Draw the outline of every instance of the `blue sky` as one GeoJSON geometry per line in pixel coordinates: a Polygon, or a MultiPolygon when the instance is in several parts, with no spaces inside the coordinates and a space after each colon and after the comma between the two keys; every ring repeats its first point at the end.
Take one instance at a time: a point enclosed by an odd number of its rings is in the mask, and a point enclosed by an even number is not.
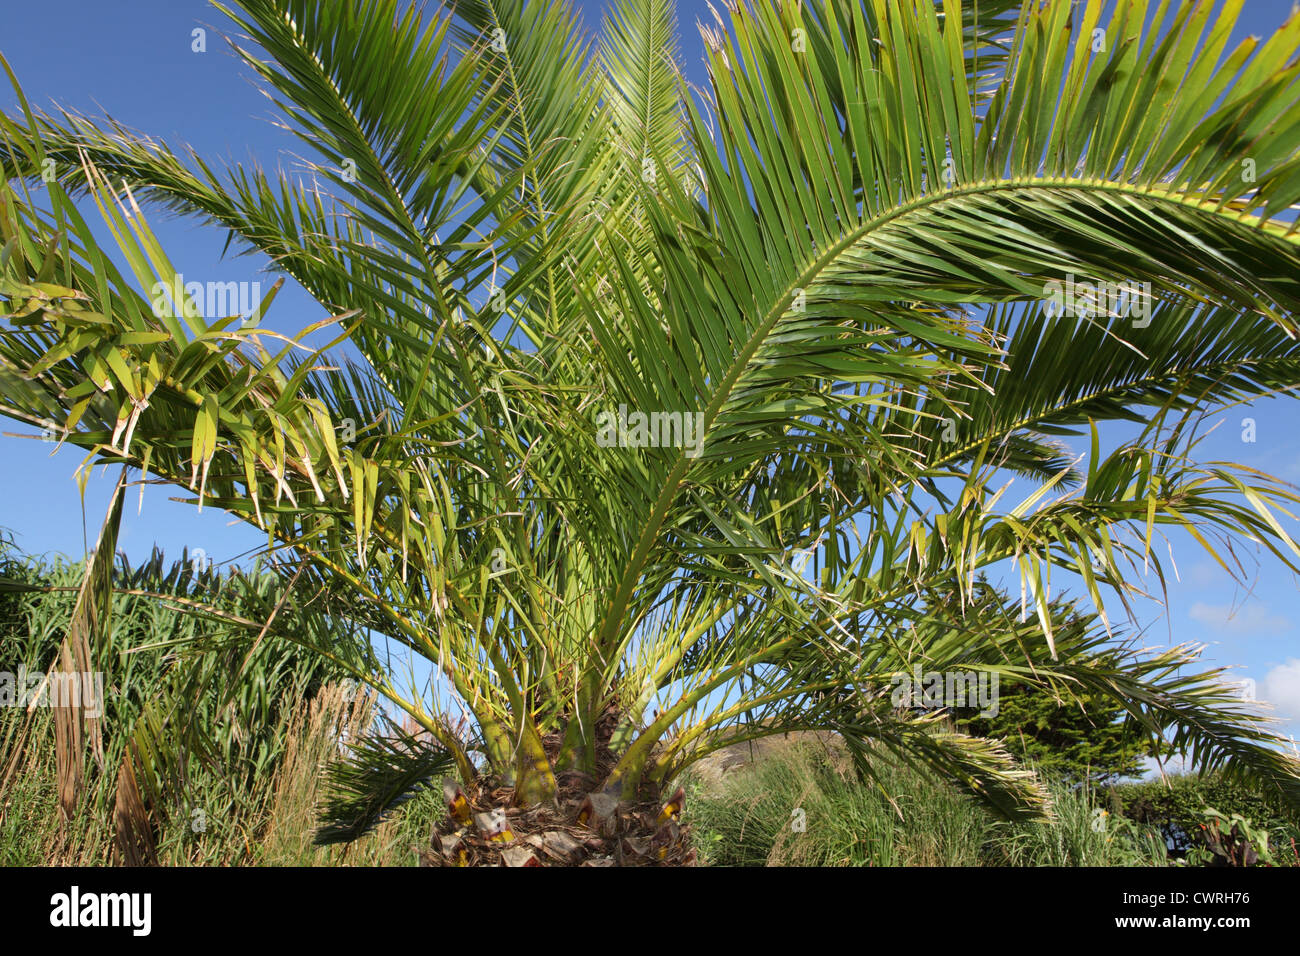
{"type": "MultiPolygon", "coordinates": [[[[6,4],[0,47],[33,103],[48,108],[53,103],[95,115],[104,113],[175,146],[188,142],[209,160],[292,166],[299,141],[271,124],[271,107],[219,36],[226,22],[205,0],[134,0],[112,4],[97,0],[46,0],[38,4],[6,4]],[[192,50],[196,28],[206,28],[207,52],[192,50]]],[[[1263,557],[1250,589],[1239,588],[1187,538],[1173,538],[1180,581],[1172,581],[1167,610],[1153,604],[1141,616],[1151,646],[1192,640],[1209,644],[1206,662],[1240,668],[1240,677],[1256,680],[1259,698],[1273,701],[1286,721],[1284,732],[1300,737],[1300,595],[1295,577],[1263,557]]],[[[25,552],[80,556],[101,522],[113,478],[96,471],[83,502],[73,475],[82,454],[73,448],[51,455],[51,444],[0,436],[0,528],[10,529],[25,552]]],[[[198,515],[192,506],[167,500],[174,490],[148,488],[138,514],[134,500],[124,520],[120,547],[137,561],[156,544],[169,553],[199,549],[220,565],[266,543],[257,532],[210,508],[198,515]]],[[[1234,409],[1201,448],[1201,458],[1234,460],[1300,484],[1300,409],[1292,400],[1269,400],[1251,409],[1234,409]],[[1255,442],[1242,441],[1242,418],[1255,419],[1255,442]]],[[[189,220],[169,219],[157,212],[149,217],[177,267],[189,277],[233,281],[270,281],[255,258],[221,259],[223,235],[189,220]]],[[[291,333],[323,317],[320,307],[292,285],[279,296],[265,324],[291,333]]],[[[678,0],[684,62],[691,80],[704,84],[701,45],[694,21],[711,17],[701,0],[678,0]]],[[[1292,0],[1248,0],[1233,41],[1270,33],[1291,12],[1292,0]]],[[[581,2],[588,28],[597,29],[604,3],[581,2]]],[[[14,99],[6,86],[0,89],[0,103],[11,109],[14,99]]],[[[25,427],[4,421],[0,430],[25,433],[25,427]]]]}

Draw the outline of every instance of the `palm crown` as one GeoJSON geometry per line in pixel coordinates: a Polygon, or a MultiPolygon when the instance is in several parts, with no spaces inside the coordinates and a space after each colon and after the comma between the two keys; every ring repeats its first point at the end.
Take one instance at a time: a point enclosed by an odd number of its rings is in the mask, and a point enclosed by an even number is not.
{"type": "Polygon", "coordinates": [[[1300,196],[1299,15],[1266,40],[1224,52],[1238,0],[1214,20],[1208,3],[1096,2],[832,0],[734,5],[703,30],[711,88],[698,96],[684,84],[668,0],[620,0],[593,42],[564,1],[466,0],[427,18],[390,0],[243,0],[220,6],[247,36],[234,43],[313,154],[316,185],[253,168],[213,169],[194,156],[76,114],[6,118],[5,313],[0,362],[4,413],[196,494],[262,528],[287,561],[294,593],[328,594],[330,610],[426,657],[440,675],[434,694],[406,690],[372,667],[365,649],[273,620],[260,630],[314,647],[380,689],[444,747],[465,778],[486,768],[449,716],[469,713],[488,768],[529,804],[554,796],[557,772],[575,771],[616,796],[672,780],[695,759],[729,743],[802,728],[840,732],[867,774],[881,751],[930,766],[1010,814],[1042,811],[1043,791],[998,743],[965,736],[889,694],[897,673],[967,670],[1054,689],[1100,691],[1124,702],[1130,719],[1207,767],[1228,766],[1300,796],[1300,772],[1217,673],[1186,674],[1194,649],[1099,654],[1119,636],[1102,598],[1140,599],[1142,569],[1162,570],[1155,544],[1166,525],[1185,527],[1228,568],[1220,538],[1246,537],[1296,569],[1288,486],[1244,467],[1194,460],[1196,423],[1205,410],[1290,387],[1299,380],[1300,235],[1284,215],[1300,196]],[[65,190],[93,194],[143,288],[175,275],[134,206],[137,199],[206,218],[297,281],[328,311],[339,338],[302,359],[258,326],[198,315],[193,303],[151,303],[95,249],[65,190]],[[1046,291],[1083,277],[1150,290],[1143,314],[1060,314],[1046,291]],[[1103,617],[1081,629],[1051,588],[1051,569],[1073,572],[1103,617]],[[50,212],[37,211],[19,183],[56,169],[50,212]],[[1098,421],[1148,422],[1137,439],[1103,448],[1098,421]],[[976,587],[980,573],[1012,562],[1020,594],[976,587]],[[1001,486],[1009,472],[1035,489],[1012,503],[1001,486]],[[1074,434],[1091,442],[1085,466],[1058,439],[1074,434]]]}

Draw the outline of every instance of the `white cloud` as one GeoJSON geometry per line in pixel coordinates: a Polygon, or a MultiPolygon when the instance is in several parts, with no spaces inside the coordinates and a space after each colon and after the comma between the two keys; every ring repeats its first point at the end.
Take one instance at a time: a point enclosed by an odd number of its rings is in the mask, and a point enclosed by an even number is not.
{"type": "Polygon", "coordinates": [[[1269,670],[1258,687],[1258,697],[1276,707],[1276,715],[1284,720],[1300,721],[1300,659],[1292,658],[1285,663],[1276,666],[1269,670]]]}
{"type": "Polygon", "coordinates": [[[1260,635],[1281,633],[1291,629],[1293,623],[1287,616],[1269,614],[1267,606],[1256,603],[1235,607],[1228,605],[1211,605],[1196,601],[1188,612],[1191,619],[1206,626],[1228,633],[1260,635]]]}

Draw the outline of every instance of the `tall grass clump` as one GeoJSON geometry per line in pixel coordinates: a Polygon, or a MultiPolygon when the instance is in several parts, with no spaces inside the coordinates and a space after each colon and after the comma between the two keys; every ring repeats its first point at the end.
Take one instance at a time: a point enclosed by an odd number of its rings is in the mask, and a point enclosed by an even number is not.
{"type": "MultiPolygon", "coordinates": [[[[45,706],[0,706],[0,863],[8,865],[93,865],[124,861],[117,840],[119,768],[130,753],[142,796],[148,862],[171,864],[233,864],[254,862],[264,851],[262,837],[282,810],[290,784],[285,769],[311,734],[301,727],[301,712],[317,714],[315,748],[328,736],[337,748],[339,726],[352,726],[371,713],[341,700],[340,678],[321,657],[305,655],[283,640],[266,640],[253,647],[232,642],[220,619],[183,613],[178,604],[199,598],[234,615],[267,617],[276,602],[277,580],[269,573],[223,574],[196,565],[187,556],[168,566],[157,552],[135,569],[120,558],[115,568],[108,631],[96,645],[91,667],[103,674],[102,745],[82,755],[86,775],[71,816],[61,811],[57,784],[55,710],[45,706]]],[[[71,623],[84,566],[61,558],[47,560],[22,556],[6,546],[0,554],[0,672],[37,674],[52,671],[71,623]]]]}
{"type": "Polygon", "coordinates": [[[414,865],[418,862],[417,848],[429,844],[430,827],[445,816],[440,793],[429,788],[420,792],[371,831],[349,843],[321,846],[314,843],[325,801],[330,797],[327,768],[346,753],[347,744],[373,732],[379,715],[375,694],[355,694],[346,684],[333,685],[297,711],[289,727],[284,756],[271,783],[265,827],[253,862],[270,866],[391,866],[414,865]]]}
{"type": "Polygon", "coordinates": [[[1106,810],[1092,792],[1063,785],[1051,785],[1051,820],[1016,824],[1001,821],[972,798],[934,778],[885,757],[874,761],[875,782],[860,781],[846,758],[834,750],[799,742],[777,750],[771,756],[731,774],[715,788],[693,779],[689,813],[702,862],[724,866],[1074,866],[1165,865],[1167,856],[1163,840],[1154,828],[1136,826],[1106,810]]]}

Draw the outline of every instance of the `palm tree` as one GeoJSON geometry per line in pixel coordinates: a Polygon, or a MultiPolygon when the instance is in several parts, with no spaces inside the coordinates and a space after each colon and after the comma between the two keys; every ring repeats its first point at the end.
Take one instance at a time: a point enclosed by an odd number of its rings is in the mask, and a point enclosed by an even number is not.
{"type": "MultiPolygon", "coordinates": [[[[1195,460],[1198,426],[1208,412],[1300,383],[1300,235],[1286,213],[1300,197],[1299,17],[1222,57],[1238,3],[1214,19],[1207,1],[1150,11],[1145,0],[1070,2],[835,0],[737,5],[703,29],[711,88],[697,96],[682,79],[671,2],[619,0],[593,41],[566,1],[464,0],[427,18],[393,0],[235,0],[217,4],[245,35],[231,41],[312,152],[311,177],[211,165],[115,125],[64,112],[7,118],[2,412],[250,521],[283,559],[288,591],[328,596],[335,613],[431,662],[432,690],[403,689],[356,645],[296,632],[283,616],[249,634],[305,642],[386,695],[456,768],[444,857],[473,860],[496,844],[450,832],[476,810],[511,802],[515,829],[540,815],[608,830],[648,820],[620,849],[627,859],[681,859],[674,799],[656,816],[657,795],[697,759],[727,744],[803,729],[840,733],[865,775],[889,758],[931,768],[1010,817],[1047,813],[1042,785],[997,743],[945,730],[941,712],[897,704],[896,674],[962,671],[1121,702],[1133,726],[1208,769],[1225,767],[1300,799],[1300,770],[1219,671],[1189,673],[1194,647],[1141,654],[1106,616],[1105,595],[1131,609],[1165,579],[1157,545],[1166,528],[1185,528],[1230,572],[1243,539],[1297,570],[1289,485],[1240,465],[1195,460]],[[94,246],[67,193],[93,195],[143,289],[175,277],[136,200],[205,218],[303,286],[325,309],[339,337],[302,358],[257,325],[199,314],[194,302],[148,301],[94,246]],[[1103,634],[1069,625],[1051,591],[1051,569],[1074,575],[1102,618],[1103,634]],[[1011,567],[1021,591],[971,601],[978,575],[1011,567]],[[1104,446],[1099,422],[1144,422],[1137,438],[1104,446]],[[1127,290],[1116,301],[1068,295],[1085,279],[1127,290]],[[52,168],[50,212],[18,190],[52,168]],[[1089,440],[1086,468],[1060,438],[1089,440]],[[1004,504],[1008,476],[1033,490],[1004,504]]],[[[383,786],[364,806],[376,813],[435,772],[434,751],[412,744],[357,749],[383,786]]]]}

